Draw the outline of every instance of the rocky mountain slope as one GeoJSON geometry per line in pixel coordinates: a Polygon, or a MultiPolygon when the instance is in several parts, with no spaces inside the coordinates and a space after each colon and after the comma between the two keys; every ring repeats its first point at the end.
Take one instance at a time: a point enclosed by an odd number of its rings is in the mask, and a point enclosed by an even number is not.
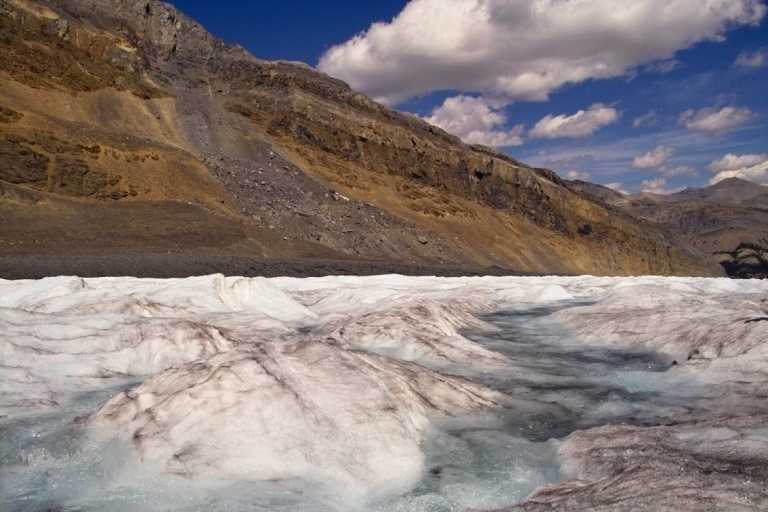
{"type": "Polygon", "coordinates": [[[292,259],[372,261],[412,265],[498,266],[515,271],[551,273],[720,275],[721,269],[651,224],[575,192],[551,171],[534,169],[491,149],[469,145],[413,116],[388,109],[301,63],[259,61],[240,47],[219,41],[169,4],[147,0],[2,0],[0,7],[0,202],[3,272],[10,277],[36,256],[56,261],[74,257],[133,257],[137,264],[169,254],[218,262],[231,257],[252,262],[229,271],[248,275],[261,271],[253,263],[292,259]]]}
{"type": "Polygon", "coordinates": [[[729,178],[708,187],[687,189],[670,195],[642,194],[627,196],[598,185],[573,182],[572,187],[622,209],[635,216],[654,222],[675,235],[683,242],[709,255],[723,266],[729,275],[735,277],[768,277],[768,187],[737,178],[729,178]]]}

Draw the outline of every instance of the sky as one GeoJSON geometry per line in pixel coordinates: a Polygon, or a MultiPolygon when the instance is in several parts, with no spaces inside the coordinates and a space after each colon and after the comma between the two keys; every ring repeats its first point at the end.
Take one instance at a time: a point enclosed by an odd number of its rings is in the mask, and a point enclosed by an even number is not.
{"type": "Polygon", "coordinates": [[[768,7],[765,0],[385,0],[370,2],[355,0],[319,0],[315,1],[177,0],[172,3],[218,37],[243,46],[258,58],[302,61],[349,83],[352,88],[396,109],[412,112],[469,142],[493,146],[530,165],[552,169],[567,179],[583,179],[629,193],[644,191],[668,193],[696,186],[705,186],[732,176],[768,185],[768,7]]]}

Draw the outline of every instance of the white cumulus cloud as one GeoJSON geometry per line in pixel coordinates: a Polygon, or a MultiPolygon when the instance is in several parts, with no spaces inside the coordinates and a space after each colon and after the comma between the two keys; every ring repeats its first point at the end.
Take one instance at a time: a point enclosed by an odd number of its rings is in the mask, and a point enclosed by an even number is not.
{"type": "Polygon", "coordinates": [[[752,52],[745,51],[738,55],[735,65],[748,68],[760,68],[764,66],[768,63],[768,50],[764,49],[762,49],[752,52]]]}
{"type": "Polygon", "coordinates": [[[501,110],[495,109],[491,103],[483,98],[461,95],[447,98],[441,106],[435,108],[425,120],[454,134],[467,143],[481,144],[494,147],[517,146],[523,144],[524,126],[519,124],[510,130],[503,129],[508,117],[501,110]]]}
{"type": "Polygon", "coordinates": [[[566,84],[624,75],[650,63],[665,69],[671,67],[676,52],[702,41],[720,41],[728,30],[741,25],[757,26],[767,13],[762,0],[637,0],[617,2],[612,0],[411,0],[393,20],[375,24],[346,42],[330,48],[319,60],[318,69],[344,80],[353,87],[387,104],[396,104],[407,99],[439,90],[452,90],[502,96],[510,100],[545,100],[551,92],[566,84]]]}
{"type": "Polygon", "coordinates": [[[590,173],[585,171],[570,170],[564,177],[568,180],[575,180],[588,181],[590,177],[590,173]]]}
{"type": "Polygon", "coordinates": [[[654,178],[656,179],[643,180],[641,184],[641,188],[643,192],[647,192],[659,194],[667,194],[668,192],[666,189],[666,178],[654,178]]]}
{"type": "Polygon", "coordinates": [[[747,154],[743,155],[729,154],[710,163],[708,168],[717,174],[710,180],[710,184],[716,183],[724,179],[735,177],[745,179],[759,184],[768,185],[768,153],[764,154],[747,154]]]}
{"type": "Polygon", "coordinates": [[[709,169],[716,172],[735,170],[742,168],[754,166],[764,162],[768,160],[768,153],[762,154],[752,154],[738,155],[730,153],[719,159],[712,161],[708,166],[709,169]]]}
{"type": "Polygon", "coordinates": [[[529,138],[578,138],[588,136],[605,126],[616,122],[619,118],[619,113],[616,109],[600,104],[594,104],[587,110],[580,110],[571,116],[561,115],[556,116],[547,115],[536,123],[529,133],[529,138]]]}
{"type": "Polygon", "coordinates": [[[627,195],[629,195],[629,191],[628,193],[624,188],[622,183],[620,182],[611,182],[613,183],[608,183],[604,185],[606,187],[617,192],[627,195]]]}
{"type": "Polygon", "coordinates": [[[636,117],[633,121],[633,127],[638,128],[644,126],[652,126],[658,123],[658,115],[655,110],[651,110],[643,115],[636,117]]]}
{"type": "Polygon", "coordinates": [[[632,167],[638,169],[647,170],[660,167],[665,164],[670,157],[674,154],[674,149],[667,146],[661,145],[649,152],[634,158],[632,163],[632,167]]]}
{"type": "Polygon", "coordinates": [[[663,166],[659,169],[659,173],[662,177],[669,178],[681,176],[697,176],[699,171],[695,168],[690,166],[681,166],[670,168],[663,166]]]}
{"type": "Polygon", "coordinates": [[[690,109],[683,112],[679,117],[678,122],[689,130],[706,133],[712,135],[721,135],[732,131],[753,118],[755,114],[747,107],[726,106],[721,108],[713,107],[706,108],[696,111],[690,109]]]}

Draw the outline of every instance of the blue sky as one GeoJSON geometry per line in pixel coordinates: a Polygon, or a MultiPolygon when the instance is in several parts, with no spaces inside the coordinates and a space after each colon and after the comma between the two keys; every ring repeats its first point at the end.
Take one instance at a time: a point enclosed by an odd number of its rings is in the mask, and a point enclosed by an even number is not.
{"type": "Polygon", "coordinates": [[[347,81],[353,88],[395,108],[413,112],[468,141],[495,146],[530,165],[550,168],[567,178],[584,179],[629,192],[643,191],[668,192],[691,186],[703,186],[733,175],[768,185],[768,18],[765,0],[475,0],[425,0],[364,2],[350,0],[258,2],[241,0],[177,0],[175,5],[218,37],[241,44],[260,59],[300,60],[347,81]]]}

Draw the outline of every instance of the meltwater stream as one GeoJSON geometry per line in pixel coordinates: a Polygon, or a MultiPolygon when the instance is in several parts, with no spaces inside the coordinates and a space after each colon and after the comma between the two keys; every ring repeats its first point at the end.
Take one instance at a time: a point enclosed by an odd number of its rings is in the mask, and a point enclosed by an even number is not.
{"type": "MultiPolygon", "coordinates": [[[[580,304],[572,301],[549,306],[502,310],[482,318],[497,327],[497,331],[478,330],[462,332],[468,339],[507,356],[513,364],[488,370],[457,366],[440,370],[465,374],[514,398],[511,407],[488,414],[442,420],[429,429],[422,445],[426,470],[420,482],[411,491],[392,497],[378,497],[364,505],[369,510],[424,511],[459,511],[469,508],[490,509],[513,505],[542,485],[564,481],[555,456],[559,440],[576,430],[607,424],[659,425],[703,407],[717,393],[680,375],[667,359],[652,353],[609,345],[584,344],[548,318],[553,311],[580,304]]],[[[283,510],[360,510],[360,504],[341,503],[333,492],[299,478],[256,483],[232,482],[210,486],[206,480],[162,474],[159,469],[142,464],[117,441],[102,445],[90,438],[78,417],[93,412],[117,391],[111,387],[74,396],[63,412],[6,420],[1,424],[2,492],[0,507],[4,512],[39,511],[161,511],[224,510],[228,511],[283,510]]],[[[136,384],[121,382],[120,388],[136,384]]]]}
{"type": "Polygon", "coordinates": [[[417,511],[462,511],[468,509],[496,509],[520,502],[540,486],[565,481],[568,476],[561,474],[556,458],[558,440],[577,430],[609,424],[622,424],[650,426],[674,423],[676,419],[707,408],[721,393],[678,373],[667,358],[649,351],[608,344],[588,344],[577,339],[548,318],[554,311],[585,304],[578,300],[543,306],[504,310],[485,315],[482,319],[499,328],[494,332],[476,330],[461,333],[466,337],[506,356],[514,363],[501,371],[459,371],[515,398],[514,405],[501,413],[488,417],[464,418],[441,422],[424,443],[428,471],[419,486],[411,492],[379,505],[378,510],[417,511]]]}

